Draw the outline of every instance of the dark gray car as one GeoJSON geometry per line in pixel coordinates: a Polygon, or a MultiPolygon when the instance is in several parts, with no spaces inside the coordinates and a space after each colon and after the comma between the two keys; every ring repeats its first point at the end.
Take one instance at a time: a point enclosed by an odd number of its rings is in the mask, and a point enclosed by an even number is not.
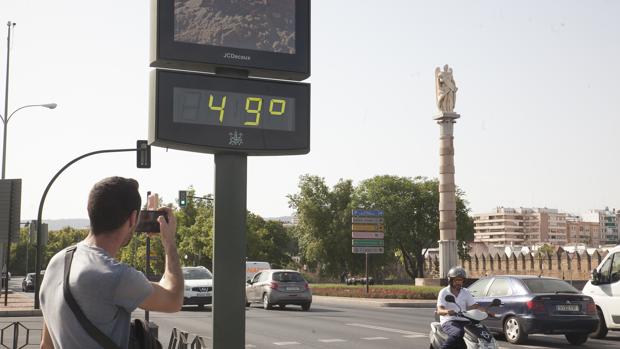
{"type": "Polygon", "coordinates": [[[253,303],[261,303],[265,309],[271,309],[273,305],[277,305],[283,310],[287,304],[300,305],[302,310],[306,311],[310,309],[312,298],[311,290],[307,282],[299,272],[293,270],[277,269],[259,271],[253,278],[247,282],[246,289],[246,307],[253,303]]]}

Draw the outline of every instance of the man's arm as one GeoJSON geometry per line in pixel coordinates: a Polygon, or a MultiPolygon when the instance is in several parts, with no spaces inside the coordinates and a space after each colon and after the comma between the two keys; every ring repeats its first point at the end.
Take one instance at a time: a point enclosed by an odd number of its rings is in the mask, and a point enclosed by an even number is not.
{"type": "Polygon", "coordinates": [[[43,319],[43,323],[42,336],[40,345],[40,349],[54,349],[53,342],[49,333],[46,323],[45,319],[43,319]]]}
{"type": "Polygon", "coordinates": [[[176,230],[176,218],[171,208],[161,208],[167,212],[168,223],[162,215],[158,219],[160,226],[160,237],[165,253],[165,268],[163,277],[159,283],[152,283],[153,287],[153,291],[139,307],[146,310],[165,312],[175,312],[180,310],[183,304],[184,282],[175,240],[176,230]]]}
{"type": "Polygon", "coordinates": [[[453,310],[449,310],[447,309],[442,305],[438,304],[437,307],[437,314],[441,316],[452,316],[456,314],[457,313],[453,310]]]}

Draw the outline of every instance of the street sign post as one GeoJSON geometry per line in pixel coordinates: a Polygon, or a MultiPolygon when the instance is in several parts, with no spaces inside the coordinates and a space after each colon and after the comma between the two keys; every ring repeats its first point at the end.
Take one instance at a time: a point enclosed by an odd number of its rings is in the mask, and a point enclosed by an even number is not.
{"type": "Polygon", "coordinates": [[[354,246],[353,248],[352,246],[352,252],[355,253],[363,253],[367,255],[370,254],[380,254],[384,253],[384,247],[358,247],[354,246]]]}
{"type": "Polygon", "coordinates": [[[355,239],[383,239],[384,237],[384,233],[382,232],[357,232],[353,231],[352,234],[352,238],[355,239]]]}
{"type": "Polygon", "coordinates": [[[384,240],[382,239],[353,239],[352,242],[352,246],[360,246],[375,247],[384,246],[384,240]]]}
{"type": "Polygon", "coordinates": [[[365,224],[382,224],[385,222],[384,221],[383,217],[363,217],[353,216],[352,219],[352,223],[365,224]]]}
{"type": "Polygon", "coordinates": [[[361,254],[365,254],[366,284],[366,293],[369,293],[368,262],[368,254],[380,254],[384,253],[384,233],[385,229],[384,222],[384,211],[380,210],[371,210],[357,209],[352,211],[352,253],[361,254]]]}

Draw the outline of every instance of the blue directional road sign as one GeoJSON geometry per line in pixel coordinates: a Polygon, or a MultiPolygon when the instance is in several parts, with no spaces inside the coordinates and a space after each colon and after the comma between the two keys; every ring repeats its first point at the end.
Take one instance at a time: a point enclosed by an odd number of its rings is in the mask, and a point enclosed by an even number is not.
{"type": "Polygon", "coordinates": [[[352,215],[355,216],[382,216],[384,215],[384,211],[382,210],[352,210],[352,215]]]}

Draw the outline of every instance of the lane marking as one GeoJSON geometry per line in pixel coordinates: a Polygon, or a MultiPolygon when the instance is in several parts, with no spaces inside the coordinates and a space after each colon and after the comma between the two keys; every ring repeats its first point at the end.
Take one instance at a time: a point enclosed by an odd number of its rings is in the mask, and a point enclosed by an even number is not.
{"type": "Polygon", "coordinates": [[[275,342],[272,344],[279,346],[295,345],[299,345],[302,343],[292,341],[290,342],[275,342]]]}
{"type": "Polygon", "coordinates": [[[364,324],[352,323],[350,324],[345,324],[348,326],[352,326],[366,328],[396,333],[407,335],[422,335],[426,336],[427,335],[421,333],[403,330],[384,327],[370,325],[364,324]]]}
{"type": "Polygon", "coordinates": [[[252,344],[246,344],[245,347],[248,348],[255,348],[256,346],[252,344]]]}
{"type": "Polygon", "coordinates": [[[389,338],[383,337],[365,337],[360,339],[367,340],[386,340],[389,338]]]}
{"type": "Polygon", "coordinates": [[[417,338],[428,337],[428,335],[424,334],[419,333],[421,334],[405,335],[402,337],[407,338],[417,338]]]}
{"type": "Polygon", "coordinates": [[[342,339],[319,339],[318,341],[320,342],[327,343],[344,342],[346,342],[346,340],[342,339]]]}

